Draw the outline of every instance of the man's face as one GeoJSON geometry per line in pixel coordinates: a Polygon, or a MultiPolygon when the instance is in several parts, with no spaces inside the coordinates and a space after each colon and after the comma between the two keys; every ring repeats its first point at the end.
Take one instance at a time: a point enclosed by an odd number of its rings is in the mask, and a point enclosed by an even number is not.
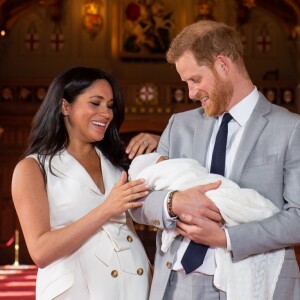
{"type": "Polygon", "coordinates": [[[175,63],[178,73],[183,81],[187,82],[189,93],[189,98],[195,101],[199,101],[200,100],[205,112],[209,116],[219,116],[227,110],[233,94],[233,86],[231,82],[214,67],[213,69],[203,65],[199,66],[194,56],[191,52],[185,52],[175,63]]]}

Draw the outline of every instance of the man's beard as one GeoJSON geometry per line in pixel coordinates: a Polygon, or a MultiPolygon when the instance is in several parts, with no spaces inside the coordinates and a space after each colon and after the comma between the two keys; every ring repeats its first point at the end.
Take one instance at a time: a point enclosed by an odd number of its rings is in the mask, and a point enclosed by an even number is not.
{"type": "Polygon", "coordinates": [[[223,81],[216,73],[215,76],[215,84],[214,88],[210,94],[209,96],[208,105],[204,106],[204,110],[206,115],[209,116],[219,116],[223,114],[226,110],[232,97],[233,93],[233,85],[231,81],[223,81]]]}

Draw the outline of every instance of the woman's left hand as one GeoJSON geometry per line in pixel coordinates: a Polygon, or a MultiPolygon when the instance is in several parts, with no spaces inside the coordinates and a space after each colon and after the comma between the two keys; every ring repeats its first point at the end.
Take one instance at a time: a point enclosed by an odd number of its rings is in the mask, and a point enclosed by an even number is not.
{"type": "Polygon", "coordinates": [[[161,136],[157,135],[148,133],[140,133],[132,138],[129,143],[126,149],[126,153],[128,154],[129,158],[129,159],[133,159],[136,156],[140,155],[144,153],[150,153],[157,148],[158,143],[161,136]]]}

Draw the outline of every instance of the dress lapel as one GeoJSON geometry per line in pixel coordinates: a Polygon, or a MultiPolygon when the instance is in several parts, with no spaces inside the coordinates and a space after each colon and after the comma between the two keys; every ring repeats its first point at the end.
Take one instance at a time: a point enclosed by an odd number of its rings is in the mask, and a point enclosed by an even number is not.
{"type": "Polygon", "coordinates": [[[64,175],[63,176],[76,181],[78,182],[78,184],[86,186],[94,192],[100,195],[101,194],[98,188],[83,166],[72,156],[65,150],[64,150],[54,157],[52,161],[52,166],[53,170],[55,170],[58,176],[64,175]]]}
{"type": "Polygon", "coordinates": [[[105,195],[109,193],[115,184],[119,181],[120,177],[121,171],[112,165],[109,161],[102,153],[99,149],[96,148],[96,151],[101,160],[102,173],[103,177],[104,184],[105,190],[105,195]]]}
{"type": "MultiPolygon", "coordinates": [[[[104,199],[108,196],[115,184],[120,180],[121,170],[120,170],[112,165],[109,161],[102,153],[99,149],[96,148],[96,151],[101,160],[102,173],[103,177],[104,185],[105,188],[104,199]]],[[[126,222],[126,213],[124,212],[120,214],[112,217],[110,219],[111,222],[115,222],[123,224],[127,223],[126,222]]]]}

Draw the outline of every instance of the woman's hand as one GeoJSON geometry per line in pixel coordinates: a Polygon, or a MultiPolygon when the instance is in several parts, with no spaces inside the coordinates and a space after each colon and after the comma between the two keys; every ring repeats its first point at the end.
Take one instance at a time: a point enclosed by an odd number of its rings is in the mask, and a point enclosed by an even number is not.
{"type": "Polygon", "coordinates": [[[127,175],[124,170],[121,175],[120,181],[114,186],[109,195],[103,203],[102,206],[103,209],[107,208],[110,212],[111,217],[119,214],[130,209],[142,206],[144,202],[138,202],[137,200],[141,199],[149,194],[149,186],[144,184],[144,179],[139,179],[127,182],[127,175]]]}
{"type": "Polygon", "coordinates": [[[129,159],[133,159],[136,156],[140,155],[144,153],[150,153],[157,148],[158,143],[161,136],[157,135],[148,133],[140,133],[131,139],[126,149],[126,153],[128,154],[129,158],[129,159]]]}

